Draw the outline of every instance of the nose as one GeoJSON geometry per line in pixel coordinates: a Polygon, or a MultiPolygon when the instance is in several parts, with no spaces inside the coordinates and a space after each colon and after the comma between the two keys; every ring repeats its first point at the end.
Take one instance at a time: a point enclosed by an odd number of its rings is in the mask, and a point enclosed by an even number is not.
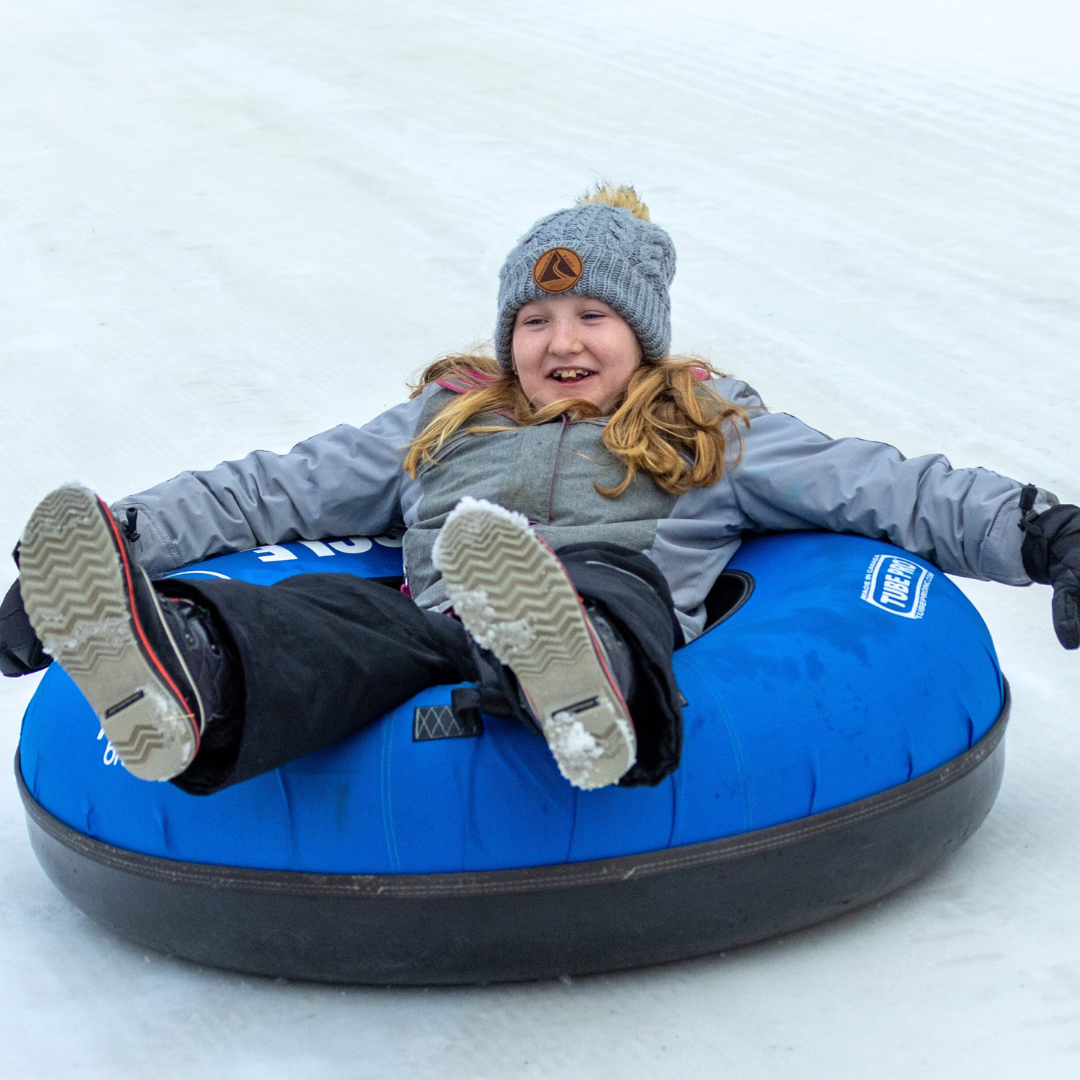
{"type": "Polygon", "coordinates": [[[554,320],[553,332],[549,346],[549,352],[553,355],[560,357],[575,356],[580,354],[585,349],[577,331],[577,319],[559,316],[554,320]]]}

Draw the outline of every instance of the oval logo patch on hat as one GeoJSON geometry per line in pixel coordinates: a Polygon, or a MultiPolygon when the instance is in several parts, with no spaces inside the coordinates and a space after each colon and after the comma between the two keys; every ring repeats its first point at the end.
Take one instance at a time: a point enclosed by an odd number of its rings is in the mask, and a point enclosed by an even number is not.
{"type": "Polygon", "coordinates": [[[533,280],[538,287],[546,292],[554,294],[562,293],[572,288],[580,280],[583,270],[582,260],[573,250],[565,247],[555,247],[546,251],[537,258],[533,268],[533,280]]]}

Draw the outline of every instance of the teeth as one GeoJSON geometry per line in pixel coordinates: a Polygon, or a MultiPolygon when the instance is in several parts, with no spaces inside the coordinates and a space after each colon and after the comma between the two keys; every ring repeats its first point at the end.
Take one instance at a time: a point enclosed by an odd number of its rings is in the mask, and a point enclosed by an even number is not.
{"type": "Polygon", "coordinates": [[[552,373],[553,377],[561,381],[567,379],[583,377],[593,373],[584,369],[561,369],[552,373]]]}

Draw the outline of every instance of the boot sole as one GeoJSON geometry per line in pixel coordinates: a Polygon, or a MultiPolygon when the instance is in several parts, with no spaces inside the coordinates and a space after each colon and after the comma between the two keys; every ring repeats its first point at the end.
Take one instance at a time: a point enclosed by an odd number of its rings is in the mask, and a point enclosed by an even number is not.
{"type": "Polygon", "coordinates": [[[503,509],[475,503],[450,514],[440,536],[438,559],[454,610],[474,639],[514,671],[531,705],[562,774],[575,786],[586,790],[615,784],[636,761],[636,741],[628,710],[613,680],[578,596],[556,555],[529,528],[503,509]]]}
{"type": "MultiPolygon", "coordinates": [[[[126,558],[118,530],[107,508],[87,489],[72,486],[59,489],[45,498],[30,517],[20,548],[20,585],[28,617],[46,652],[62,666],[89,702],[124,767],[143,780],[165,781],[184,771],[197,753],[199,737],[198,723],[179,690],[151,649],[133,600],[130,574],[143,572],[126,558]]],[[[159,612],[158,618],[175,652],[175,643],[159,612]]]]}

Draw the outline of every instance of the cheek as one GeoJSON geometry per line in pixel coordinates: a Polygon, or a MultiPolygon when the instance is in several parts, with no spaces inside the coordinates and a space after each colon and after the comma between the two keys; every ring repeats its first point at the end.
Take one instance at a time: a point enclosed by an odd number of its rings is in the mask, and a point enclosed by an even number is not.
{"type": "Polygon", "coordinates": [[[519,377],[523,382],[533,378],[538,368],[538,353],[542,354],[542,350],[537,349],[535,340],[528,335],[515,333],[512,339],[511,348],[514,367],[519,377]]]}
{"type": "Polygon", "coordinates": [[[511,352],[517,364],[523,359],[527,358],[528,354],[528,350],[527,343],[523,335],[516,331],[512,334],[511,343],[511,352]]]}
{"type": "Polygon", "coordinates": [[[616,334],[607,342],[605,372],[615,379],[621,381],[627,380],[641,362],[641,351],[636,338],[631,329],[627,334],[628,327],[619,327],[620,332],[616,334]]]}

